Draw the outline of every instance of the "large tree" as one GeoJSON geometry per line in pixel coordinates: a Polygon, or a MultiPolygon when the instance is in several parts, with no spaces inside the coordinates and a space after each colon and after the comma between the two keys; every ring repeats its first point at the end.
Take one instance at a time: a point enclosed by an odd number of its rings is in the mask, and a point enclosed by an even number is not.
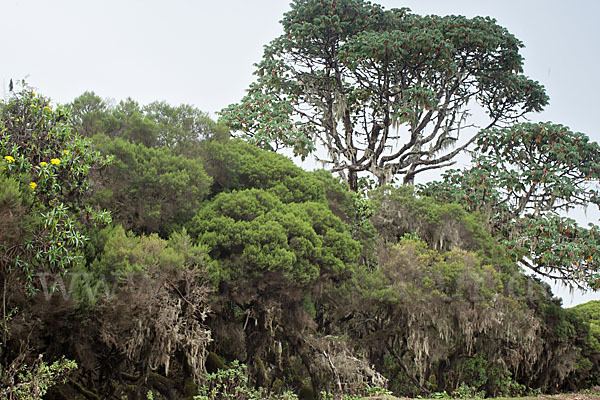
{"type": "Polygon", "coordinates": [[[295,0],[281,22],[285,32],[265,47],[263,59],[257,64],[256,79],[240,103],[231,105],[221,112],[222,119],[234,130],[239,131],[250,141],[267,148],[293,147],[296,154],[305,156],[321,144],[327,150],[327,157],[320,159],[345,178],[353,189],[357,189],[359,174],[366,171],[374,175],[380,184],[389,183],[394,176],[403,176],[404,183],[412,183],[417,173],[451,164],[454,157],[474,140],[475,134],[460,140],[459,135],[464,128],[475,127],[468,117],[473,109],[482,109],[483,128],[512,123],[528,112],[540,110],[549,101],[543,87],[522,74],[521,42],[492,19],[479,17],[471,19],[460,16],[418,16],[404,8],[387,10],[378,5],[361,0],[295,0]]]}

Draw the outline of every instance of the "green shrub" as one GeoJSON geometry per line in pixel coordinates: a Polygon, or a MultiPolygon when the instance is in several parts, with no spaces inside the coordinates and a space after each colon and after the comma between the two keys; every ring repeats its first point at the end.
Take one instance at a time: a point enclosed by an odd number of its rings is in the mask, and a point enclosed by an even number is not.
{"type": "Polygon", "coordinates": [[[188,158],[166,147],[150,148],[143,145],[129,142],[119,138],[111,139],[103,135],[98,135],[93,138],[95,146],[101,153],[114,157],[114,161],[98,178],[99,190],[94,197],[94,202],[102,207],[113,210],[115,222],[122,224],[126,229],[145,234],[156,232],[165,238],[172,232],[180,229],[183,224],[192,217],[208,194],[212,179],[206,174],[201,160],[188,158]]]}
{"type": "Polygon", "coordinates": [[[212,259],[219,262],[211,272],[214,282],[262,277],[269,273],[282,274],[285,278],[302,285],[315,280],[322,274],[341,275],[350,271],[359,254],[359,248],[340,219],[333,215],[323,203],[310,202],[285,204],[277,197],[268,191],[259,189],[252,189],[219,194],[211,201],[206,203],[190,223],[190,232],[198,238],[198,242],[207,248],[212,259]]]}
{"type": "Polygon", "coordinates": [[[247,367],[243,364],[234,361],[229,369],[221,369],[214,373],[205,375],[205,383],[199,387],[199,395],[194,396],[194,400],[220,400],[224,399],[233,400],[298,400],[297,396],[290,392],[286,392],[280,395],[276,394],[268,393],[263,388],[255,389],[249,381],[247,374],[247,367]]]}
{"type": "Polygon", "coordinates": [[[0,267],[7,271],[20,271],[22,281],[27,283],[30,290],[34,291],[33,280],[37,273],[63,273],[82,262],[82,251],[87,240],[82,227],[98,223],[102,224],[110,222],[110,213],[87,205],[87,199],[91,194],[90,173],[111,161],[93,150],[90,143],[75,133],[68,122],[68,113],[61,107],[53,107],[49,99],[25,90],[15,94],[0,106],[0,213],[3,223],[12,222],[13,226],[6,237],[0,234],[0,254],[9,254],[7,260],[0,256],[0,267]]]}
{"type": "Polygon", "coordinates": [[[10,366],[3,368],[0,363],[0,398],[4,399],[25,400],[38,400],[42,399],[49,389],[57,384],[64,383],[68,374],[77,368],[77,364],[74,361],[63,358],[50,364],[46,363],[41,356],[30,365],[25,364],[22,358],[17,358],[10,366]]]}
{"type": "Polygon", "coordinates": [[[254,188],[266,190],[277,197],[284,203],[298,203],[310,201],[324,203],[326,199],[324,185],[317,177],[295,165],[291,160],[282,155],[263,150],[239,140],[230,140],[225,142],[210,141],[205,143],[201,150],[201,156],[207,172],[213,179],[213,194],[254,188]]]}

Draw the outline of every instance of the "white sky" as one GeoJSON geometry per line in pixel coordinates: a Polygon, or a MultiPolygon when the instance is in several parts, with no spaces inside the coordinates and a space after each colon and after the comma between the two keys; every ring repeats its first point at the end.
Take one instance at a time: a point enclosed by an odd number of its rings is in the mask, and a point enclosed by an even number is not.
{"type": "MultiPolygon", "coordinates": [[[[287,0],[43,0],[0,0],[0,94],[6,95],[9,78],[22,79],[59,103],[69,102],[86,90],[94,90],[99,96],[119,100],[130,97],[144,104],[156,100],[164,100],[173,105],[188,103],[213,114],[229,104],[240,100],[252,78],[253,64],[260,60],[263,46],[282,32],[278,21],[289,7],[287,0]]],[[[596,22],[600,11],[600,2],[592,0],[503,0],[408,0],[404,1],[380,0],[386,8],[407,7],[420,14],[459,14],[471,17],[478,15],[493,17],[524,43],[525,73],[545,86],[550,97],[550,104],[544,112],[529,117],[535,121],[551,121],[569,126],[572,130],[587,133],[594,141],[600,141],[600,133],[597,129],[598,104],[596,96],[600,91],[600,25],[596,22]]],[[[563,298],[565,306],[600,297],[600,293],[581,298],[579,294],[571,295],[567,291],[555,289],[563,298]]]]}

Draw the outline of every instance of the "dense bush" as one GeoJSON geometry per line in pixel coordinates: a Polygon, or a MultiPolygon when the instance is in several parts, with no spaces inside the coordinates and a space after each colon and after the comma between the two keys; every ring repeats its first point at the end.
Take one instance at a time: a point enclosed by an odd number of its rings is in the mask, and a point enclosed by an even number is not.
{"type": "Polygon", "coordinates": [[[591,387],[600,384],[600,301],[590,301],[590,302],[576,306],[568,310],[577,326],[583,326],[582,338],[581,351],[577,360],[575,370],[570,378],[569,389],[575,389],[581,387],[591,387]]]}
{"type": "Polygon", "coordinates": [[[154,102],[144,106],[130,98],[113,105],[111,101],[104,100],[92,92],[85,92],[65,107],[69,110],[69,119],[76,130],[83,136],[92,137],[98,134],[103,134],[111,138],[117,138],[151,147],[167,147],[175,151],[179,154],[188,152],[190,147],[196,145],[202,140],[209,138],[228,138],[228,129],[210,119],[207,114],[189,105],[172,106],[164,102],[154,102]]]}
{"type": "Polygon", "coordinates": [[[264,151],[240,140],[232,140],[230,141],[208,141],[202,145],[200,154],[205,164],[206,171],[213,179],[213,193],[224,191],[240,190],[253,188],[264,189],[276,195],[283,203],[313,201],[325,201],[325,192],[322,183],[312,174],[303,170],[294,164],[290,159],[278,154],[264,151]]]}
{"type": "Polygon", "coordinates": [[[101,206],[113,210],[114,219],[125,227],[139,233],[157,232],[164,236],[175,230],[192,217],[208,194],[211,181],[204,170],[201,161],[176,154],[167,147],[150,148],[143,145],[128,142],[120,138],[110,139],[105,136],[94,136],[94,145],[101,153],[114,157],[113,163],[97,176],[97,191],[93,200],[101,206]]]}
{"type": "Polygon", "coordinates": [[[190,226],[190,232],[198,237],[198,241],[207,247],[212,258],[220,261],[217,274],[224,280],[238,279],[249,276],[263,276],[269,273],[278,273],[289,279],[302,285],[315,280],[321,275],[337,276],[351,271],[352,264],[358,257],[360,251],[343,224],[324,204],[311,202],[285,204],[268,191],[257,189],[220,193],[210,202],[205,205],[194,218],[190,226]]]}
{"type": "Polygon", "coordinates": [[[3,276],[10,265],[24,272],[26,281],[30,282],[37,271],[63,272],[80,261],[80,252],[85,243],[85,237],[82,233],[81,226],[95,221],[106,222],[110,220],[109,214],[85,206],[85,200],[90,194],[89,174],[94,169],[99,168],[108,161],[92,149],[89,143],[72,131],[62,107],[52,109],[49,100],[30,91],[22,91],[2,105],[0,125],[0,153],[2,157],[0,169],[2,212],[12,224],[2,236],[3,240],[0,244],[3,254],[3,276]]]}

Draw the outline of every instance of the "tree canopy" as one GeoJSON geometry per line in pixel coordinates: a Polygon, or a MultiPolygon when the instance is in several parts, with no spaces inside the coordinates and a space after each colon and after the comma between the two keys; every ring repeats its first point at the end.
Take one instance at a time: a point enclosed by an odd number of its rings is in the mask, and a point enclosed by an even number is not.
{"type": "Polygon", "coordinates": [[[94,93],[88,91],[79,96],[67,105],[70,121],[79,134],[89,137],[99,134],[143,144],[149,147],[167,147],[180,153],[185,153],[191,145],[198,144],[201,140],[211,137],[228,137],[228,128],[214,122],[207,114],[190,105],[184,104],[177,106],[170,105],[163,101],[156,101],[143,106],[129,97],[115,105],[109,100],[104,100],[94,93]]]}
{"type": "Polygon", "coordinates": [[[356,191],[358,174],[365,171],[374,175],[380,184],[391,183],[394,177],[403,176],[404,183],[411,183],[420,171],[451,165],[452,158],[474,140],[475,133],[461,141],[460,133],[474,124],[468,117],[471,106],[483,110],[487,116],[486,128],[511,124],[530,111],[538,111],[549,102],[543,87],[522,74],[523,59],[519,52],[523,44],[491,18],[452,16],[418,16],[404,9],[384,10],[381,6],[360,0],[295,0],[281,22],[285,32],[266,46],[263,58],[257,65],[255,82],[250,85],[247,95],[237,104],[233,104],[221,111],[222,120],[252,142],[266,148],[293,147],[295,154],[305,156],[319,146],[324,146],[328,156],[323,160],[333,172],[339,172],[356,191]]]}
{"type": "Polygon", "coordinates": [[[274,272],[300,284],[305,284],[314,281],[321,275],[338,276],[347,271],[358,258],[359,253],[358,244],[353,241],[344,224],[323,204],[311,202],[284,204],[274,195],[259,189],[246,190],[219,194],[194,217],[190,226],[190,232],[198,237],[198,242],[208,247],[210,256],[220,261],[219,270],[214,272],[226,280],[246,278],[261,277],[274,272]]]}
{"type": "Polygon", "coordinates": [[[165,237],[188,219],[192,217],[209,193],[211,179],[204,170],[202,161],[177,154],[166,146],[154,148],[116,138],[112,139],[104,135],[95,135],[92,142],[101,153],[114,157],[114,162],[96,175],[96,192],[92,200],[103,208],[113,209],[115,221],[134,231],[148,233],[157,232],[165,237]]]}

